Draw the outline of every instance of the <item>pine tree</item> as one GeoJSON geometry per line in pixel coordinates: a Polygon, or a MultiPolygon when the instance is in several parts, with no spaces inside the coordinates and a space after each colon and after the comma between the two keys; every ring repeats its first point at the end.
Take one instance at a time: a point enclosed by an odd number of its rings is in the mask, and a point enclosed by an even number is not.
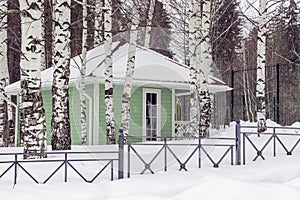
{"type": "Polygon", "coordinates": [[[71,138],[70,131],[71,133],[69,110],[69,87],[70,65],[71,54],[70,43],[70,0],[54,0],[54,16],[53,49],[53,65],[54,69],[53,74],[52,97],[52,117],[51,126],[52,124],[51,134],[52,138],[51,139],[52,150],[71,150],[71,138]]]}
{"type": "MultiPolygon", "coordinates": [[[[235,0],[223,0],[221,1],[217,1],[215,5],[218,6],[214,9],[213,17],[213,21],[211,31],[212,42],[213,48],[213,59],[217,66],[222,72],[235,67],[236,60],[239,58],[239,52],[241,48],[241,42],[242,38],[241,31],[241,21],[240,14],[238,10],[239,3],[235,0]]],[[[226,77],[223,77],[225,82],[229,83],[229,79],[226,79],[226,77]]]]}
{"type": "MultiPolygon", "coordinates": [[[[241,67],[240,59],[242,35],[241,25],[242,21],[241,16],[239,9],[239,2],[236,0],[215,0],[212,6],[212,20],[211,35],[212,51],[213,61],[215,65],[222,75],[222,79],[225,83],[229,84],[233,84],[232,81],[232,73],[227,73],[232,70],[236,70],[241,67]]],[[[242,112],[235,112],[236,110],[232,107],[228,108],[226,114],[225,123],[229,123],[233,120],[241,119],[242,115],[242,112]],[[232,112],[234,115],[230,116],[232,112]]],[[[233,96],[235,97],[232,101],[232,93],[228,93],[226,94],[228,102],[232,102],[236,99],[242,99],[242,94],[238,94],[237,90],[233,90],[235,95],[233,96]]],[[[233,77],[235,79],[233,82],[237,83],[242,80],[237,80],[238,76],[233,77]]],[[[246,56],[247,60],[252,57],[246,56]]],[[[248,66],[255,66],[253,65],[247,65],[248,66]]],[[[252,48],[248,50],[252,50],[252,48]]]]}
{"type": "Polygon", "coordinates": [[[171,22],[170,15],[166,10],[165,5],[161,2],[156,0],[154,10],[152,21],[152,27],[151,32],[150,45],[149,45],[151,49],[166,56],[170,58],[173,58],[173,53],[170,48],[171,36],[171,22]]]}
{"type": "Polygon", "coordinates": [[[45,56],[46,62],[45,69],[52,67],[52,46],[53,40],[52,42],[53,26],[53,22],[52,24],[53,19],[52,15],[53,11],[53,0],[44,0],[44,8],[45,6],[44,13],[44,23],[43,21],[44,27],[44,31],[45,49],[45,56]]]}
{"type": "MultiPolygon", "coordinates": [[[[18,0],[8,0],[8,10],[11,12],[8,12],[7,18],[8,28],[7,32],[8,56],[8,62],[10,79],[10,83],[13,83],[19,80],[20,80],[20,67],[21,45],[21,20],[19,12],[18,12],[20,9],[18,0]]],[[[15,104],[16,103],[17,103],[16,99],[13,99],[15,104]]],[[[22,140],[23,136],[22,138],[21,136],[21,142],[22,140]]]]}
{"type": "Polygon", "coordinates": [[[144,47],[148,49],[150,46],[150,42],[151,30],[152,22],[156,0],[150,0],[149,2],[148,17],[147,15],[146,26],[145,42],[144,47]]]}
{"type": "Polygon", "coordinates": [[[81,2],[71,0],[71,5],[71,44],[70,42],[71,48],[71,57],[73,57],[81,54],[82,52],[82,30],[83,32],[82,25],[82,11],[83,11],[81,2]]]}
{"type": "MultiPolygon", "coordinates": [[[[299,65],[300,61],[299,57],[300,53],[300,42],[299,33],[300,29],[299,24],[299,6],[295,0],[286,0],[281,2],[281,4],[278,8],[276,16],[272,18],[271,24],[271,28],[269,31],[267,43],[268,47],[267,61],[268,65],[275,65],[279,64],[279,73],[280,75],[277,81],[280,83],[277,89],[277,84],[268,84],[270,89],[277,92],[271,93],[267,92],[267,99],[273,98],[275,96],[279,100],[276,104],[276,121],[282,125],[288,125],[294,122],[298,121],[299,114],[296,102],[298,101],[299,91],[299,85],[300,81],[299,77],[300,71],[299,65]]],[[[271,72],[272,69],[268,69],[266,73],[271,72]]]]}
{"type": "Polygon", "coordinates": [[[20,7],[22,15],[22,47],[21,70],[21,100],[20,108],[21,116],[24,120],[23,127],[20,129],[24,131],[24,158],[31,158],[44,157],[47,145],[46,140],[46,133],[45,112],[43,106],[43,101],[41,89],[41,67],[46,62],[42,59],[44,51],[44,42],[42,37],[43,33],[42,19],[43,15],[43,2],[35,0],[30,0],[26,1],[20,1],[20,7]],[[39,155],[35,153],[41,153],[39,155]]]}
{"type": "Polygon", "coordinates": [[[113,9],[112,16],[112,35],[115,36],[120,33],[130,30],[130,17],[125,8],[127,3],[126,1],[118,0],[113,0],[112,3],[112,11],[113,9]]]}

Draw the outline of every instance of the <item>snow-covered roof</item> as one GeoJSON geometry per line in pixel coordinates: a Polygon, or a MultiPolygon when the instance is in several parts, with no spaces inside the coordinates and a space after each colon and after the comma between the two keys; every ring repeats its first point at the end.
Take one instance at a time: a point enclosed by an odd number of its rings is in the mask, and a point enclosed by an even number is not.
{"type": "MultiPolygon", "coordinates": [[[[136,57],[135,70],[133,80],[133,85],[146,85],[157,84],[162,85],[165,87],[180,89],[189,89],[189,81],[190,79],[188,67],[177,62],[156,52],[155,51],[138,46],[136,50],[136,57]]],[[[97,82],[101,83],[104,82],[104,73],[105,69],[104,60],[104,45],[101,45],[87,52],[86,79],[87,84],[91,84],[97,82]]],[[[127,65],[129,44],[121,42],[113,42],[113,52],[112,56],[113,64],[113,75],[115,84],[119,84],[124,83],[127,65]]],[[[78,83],[80,75],[81,57],[77,56],[71,59],[70,70],[70,85],[78,83]]],[[[224,82],[217,78],[210,76],[209,78],[210,92],[216,92],[231,90],[224,82]]],[[[51,87],[53,79],[53,67],[45,70],[41,72],[42,88],[51,87]]],[[[20,83],[19,81],[10,85],[5,88],[6,93],[17,94],[20,90],[20,83]]]]}

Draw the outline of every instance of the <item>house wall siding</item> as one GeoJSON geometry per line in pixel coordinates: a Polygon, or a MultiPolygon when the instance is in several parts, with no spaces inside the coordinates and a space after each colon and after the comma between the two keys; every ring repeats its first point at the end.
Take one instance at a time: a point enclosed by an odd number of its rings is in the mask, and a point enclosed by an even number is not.
{"type": "MultiPolygon", "coordinates": [[[[142,136],[143,106],[142,97],[143,93],[142,91],[142,87],[133,87],[132,91],[131,104],[131,110],[130,108],[131,117],[129,133],[131,135],[138,136],[142,136]]],[[[70,120],[72,145],[81,145],[80,116],[80,110],[79,93],[75,87],[70,87],[69,93],[70,97],[69,106],[70,104],[70,120]]],[[[166,88],[154,88],[157,89],[161,89],[161,136],[172,136],[172,93],[170,89],[166,88]]],[[[104,95],[104,86],[102,83],[99,88],[100,89],[99,94],[99,139],[98,144],[106,144],[105,112],[104,95]]],[[[121,121],[121,114],[122,100],[123,86],[119,85],[115,85],[114,88],[115,123],[116,133],[117,134],[120,127],[121,121]]],[[[44,90],[43,93],[44,101],[44,105],[46,110],[47,136],[48,140],[48,144],[50,144],[51,138],[51,128],[52,106],[52,94],[51,90],[44,90]]],[[[93,85],[86,85],[86,92],[92,99],[94,101],[94,91],[93,85]]],[[[87,99],[87,114],[88,134],[90,129],[89,122],[89,107],[93,106],[93,102],[89,102],[87,99]]],[[[93,108],[92,115],[96,114],[93,108]]]]}

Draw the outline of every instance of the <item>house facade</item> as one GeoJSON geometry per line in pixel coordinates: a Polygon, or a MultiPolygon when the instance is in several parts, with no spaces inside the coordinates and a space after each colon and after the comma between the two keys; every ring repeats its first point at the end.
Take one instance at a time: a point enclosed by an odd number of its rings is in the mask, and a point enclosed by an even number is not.
{"type": "MultiPolygon", "coordinates": [[[[130,115],[130,125],[129,134],[136,136],[149,136],[154,138],[157,136],[173,136],[178,133],[179,128],[188,122],[181,122],[183,118],[178,116],[178,100],[180,96],[189,95],[189,68],[154,51],[137,46],[136,55],[136,61],[131,100],[130,115]]],[[[104,98],[104,49],[103,45],[89,51],[87,57],[86,86],[87,118],[88,144],[93,145],[104,144],[106,140],[105,109],[104,98]]],[[[121,113],[123,88],[127,64],[128,44],[123,42],[115,42],[113,45],[113,53],[112,57],[113,61],[114,91],[114,105],[116,132],[118,131],[121,123],[121,113]]],[[[78,84],[80,72],[81,58],[78,56],[71,59],[71,68],[69,96],[71,134],[72,144],[75,145],[81,144],[80,105],[78,88],[78,84]]],[[[42,72],[42,85],[44,105],[46,111],[47,135],[48,140],[50,141],[51,133],[52,98],[51,92],[53,68],[49,68],[42,72]]],[[[225,92],[231,89],[222,81],[212,76],[209,79],[209,86],[211,93],[225,92]]],[[[9,95],[14,95],[18,96],[20,89],[20,81],[6,87],[6,93],[9,95]]]]}

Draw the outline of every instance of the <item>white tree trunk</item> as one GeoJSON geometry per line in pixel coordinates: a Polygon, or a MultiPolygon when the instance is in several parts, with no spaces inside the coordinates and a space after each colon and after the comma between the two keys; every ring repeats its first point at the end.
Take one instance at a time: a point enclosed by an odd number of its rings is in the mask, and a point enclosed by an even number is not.
{"type": "Polygon", "coordinates": [[[211,15],[211,0],[204,0],[202,10],[202,31],[201,54],[199,74],[200,89],[199,93],[200,109],[200,124],[199,135],[205,137],[209,136],[209,132],[211,113],[211,100],[208,85],[209,72],[210,72],[212,64],[212,52],[209,33],[210,33],[211,15]]]}
{"type": "Polygon", "coordinates": [[[266,17],[267,11],[267,1],[265,0],[259,0],[259,25],[258,30],[257,51],[257,75],[256,96],[256,109],[258,128],[258,132],[262,132],[266,130],[266,118],[265,97],[265,74],[266,42],[266,35],[267,31],[266,26],[267,21],[266,17]]]}
{"type": "Polygon", "coordinates": [[[198,17],[199,19],[200,6],[197,2],[197,0],[191,0],[189,3],[189,25],[188,23],[189,29],[188,27],[189,35],[189,51],[190,71],[190,75],[191,79],[190,86],[191,93],[190,104],[190,122],[188,132],[185,136],[189,136],[197,134],[199,129],[198,116],[198,97],[197,93],[198,87],[197,88],[198,81],[197,83],[198,78],[197,77],[198,72],[197,59],[198,61],[197,55],[198,51],[197,49],[199,46],[201,37],[200,39],[199,31],[196,29],[201,27],[197,27],[198,17]]]}
{"type": "Polygon", "coordinates": [[[8,122],[8,116],[7,103],[5,99],[6,96],[4,88],[9,82],[8,64],[7,57],[7,4],[7,0],[1,0],[0,3],[0,11],[1,15],[0,22],[0,138],[2,141],[0,140],[0,146],[5,146],[5,147],[9,146],[9,141],[8,122]]]}
{"type": "Polygon", "coordinates": [[[150,0],[149,5],[149,10],[147,18],[146,26],[145,43],[144,45],[146,49],[150,48],[150,41],[152,21],[153,20],[155,4],[156,4],[156,0],[150,0]]]}
{"type": "MultiPolygon", "coordinates": [[[[134,75],[136,50],[138,35],[137,29],[138,25],[138,18],[139,20],[138,12],[134,12],[136,13],[133,13],[133,16],[130,34],[130,40],[128,52],[128,57],[124,87],[122,98],[122,105],[121,116],[122,114],[121,126],[123,131],[125,142],[126,142],[129,130],[130,124],[130,102],[132,85],[133,75],[134,75]]],[[[132,9],[135,10],[135,8],[132,9]]]]}
{"type": "Polygon", "coordinates": [[[36,0],[28,0],[26,1],[20,1],[22,32],[22,44],[21,51],[22,49],[21,68],[21,103],[20,107],[24,123],[23,122],[24,138],[24,153],[31,153],[24,155],[24,158],[31,158],[44,157],[47,145],[46,140],[46,133],[45,112],[43,106],[43,102],[41,88],[41,67],[45,61],[42,61],[42,55],[44,51],[44,42],[42,37],[43,33],[43,28],[41,19],[43,16],[43,2],[36,0]],[[39,155],[34,153],[42,153],[39,155]]]}
{"type": "Polygon", "coordinates": [[[103,40],[103,34],[102,36],[103,29],[102,10],[103,5],[102,4],[103,0],[95,0],[95,22],[94,29],[95,27],[94,38],[94,45],[95,47],[99,45],[100,45],[103,40]]]}
{"type": "Polygon", "coordinates": [[[67,150],[71,149],[70,119],[69,110],[69,87],[70,65],[71,54],[70,43],[70,23],[71,19],[70,0],[54,0],[53,3],[54,9],[54,16],[53,47],[53,65],[54,69],[53,74],[52,97],[52,118],[51,127],[52,125],[51,136],[52,134],[51,140],[52,150],[67,150]]]}
{"type": "Polygon", "coordinates": [[[111,8],[112,8],[111,0],[105,0],[105,7],[109,9],[104,10],[104,39],[105,61],[105,69],[106,67],[105,74],[105,98],[106,120],[106,136],[107,144],[115,144],[115,124],[114,113],[113,92],[113,76],[112,55],[112,12],[111,8]]]}
{"type": "Polygon", "coordinates": [[[87,47],[87,0],[82,0],[83,6],[82,4],[83,12],[83,18],[82,16],[83,23],[82,42],[82,56],[80,74],[80,82],[79,86],[80,90],[79,92],[80,98],[81,121],[81,133],[82,131],[81,138],[81,143],[85,145],[87,144],[87,128],[86,115],[86,111],[87,105],[86,107],[85,87],[86,65],[87,47]]]}

